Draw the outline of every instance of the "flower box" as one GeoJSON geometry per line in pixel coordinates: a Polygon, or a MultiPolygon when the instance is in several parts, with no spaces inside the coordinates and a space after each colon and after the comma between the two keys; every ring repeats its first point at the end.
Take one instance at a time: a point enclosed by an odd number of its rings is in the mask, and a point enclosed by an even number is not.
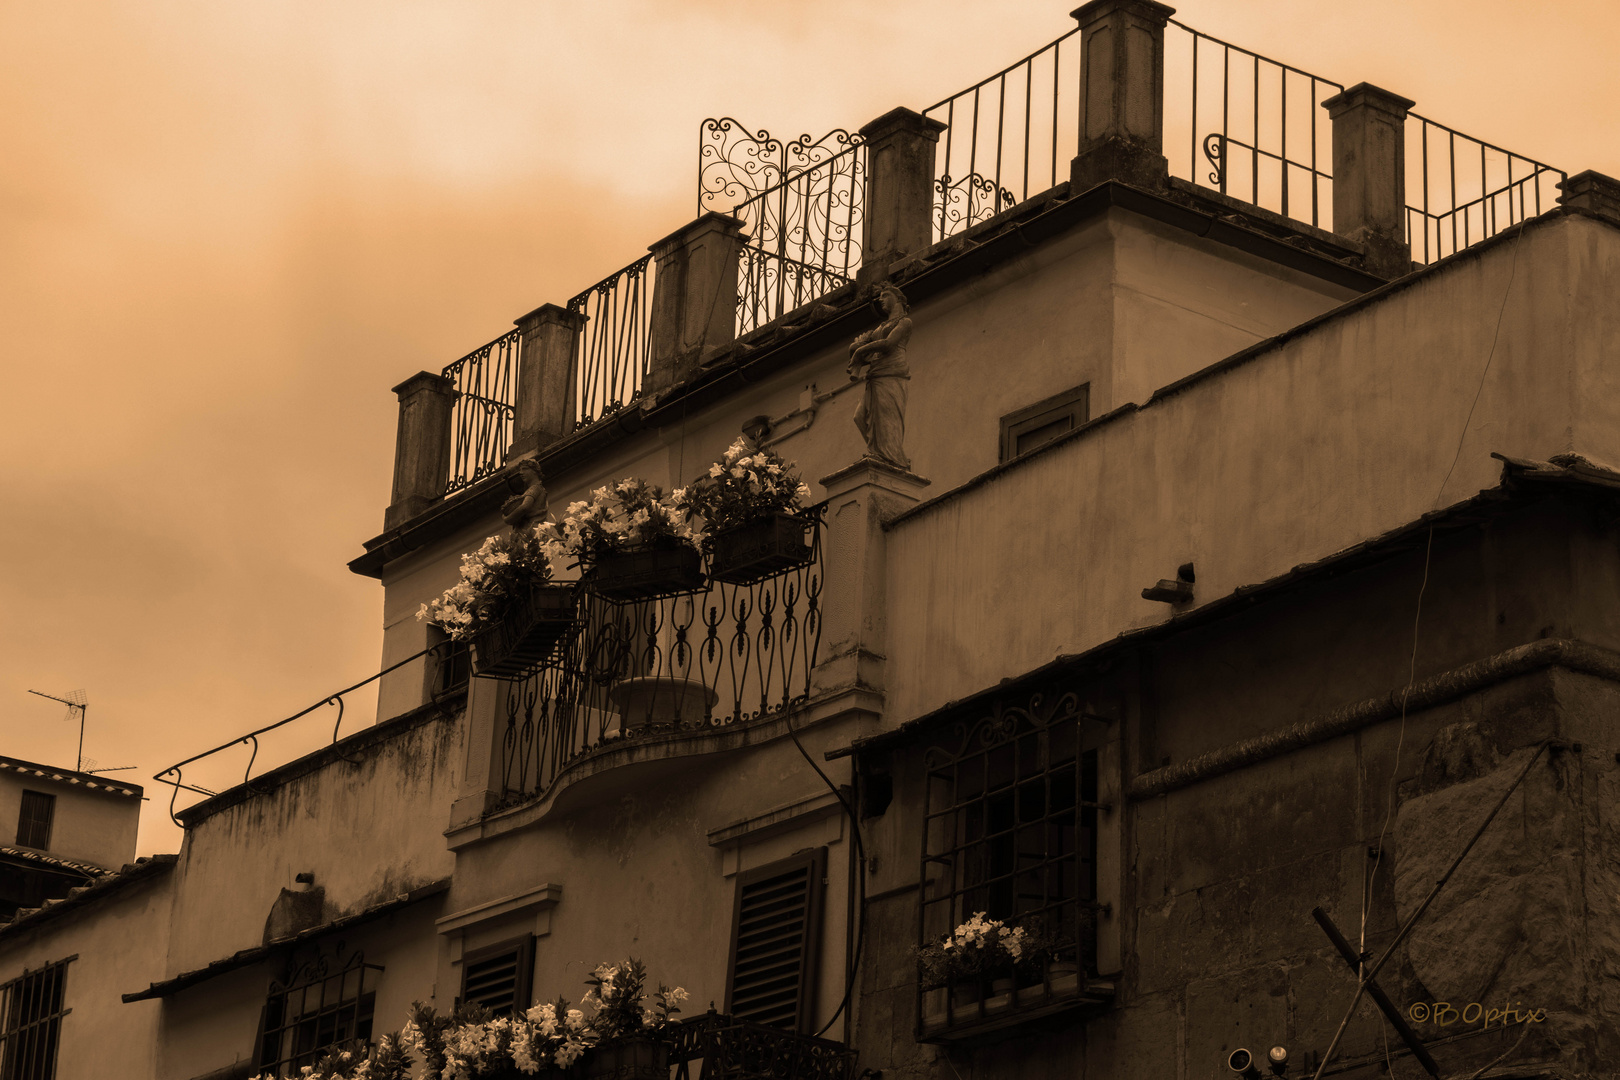
{"type": "Polygon", "coordinates": [[[717,693],[698,680],[671,676],[638,676],[619,681],[609,689],[609,696],[620,716],[620,733],[627,736],[647,727],[679,727],[705,723],[718,699],[717,693]]]}
{"type": "Polygon", "coordinates": [[[596,593],[610,600],[625,602],[660,596],[704,591],[707,586],[700,555],[695,548],[682,544],[677,546],[644,548],[602,554],[593,558],[587,582],[596,593]]]}
{"type": "Polygon", "coordinates": [[[506,679],[521,678],[545,663],[576,628],[575,591],[572,585],[536,585],[525,594],[513,598],[501,618],[473,639],[473,665],[475,673],[484,677],[506,679]]]}
{"type": "Polygon", "coordinates": [[[714,534],[711,539],[710,576],[718,581],[746,585],[807,564],[811,560],[812,549],[805,539],[805,526],[802,518],[787,514],[774,514],[714,534]]]}
{"type": "Polygon", "coordinates": [[[587,1080],[669,1080],[669,1046],[658,1039],[631,1038],[599,1045],[581,1060],[581,1075],[587,1080]]]}

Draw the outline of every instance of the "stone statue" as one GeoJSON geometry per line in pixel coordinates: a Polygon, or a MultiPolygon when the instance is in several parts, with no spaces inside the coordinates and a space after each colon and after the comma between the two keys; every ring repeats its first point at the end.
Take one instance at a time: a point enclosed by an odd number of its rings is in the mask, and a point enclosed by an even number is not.
{"type": "Polygon", "coordinates": [[[879,326],[858,336],[851,345],[849,371],[851,380],[865,380],[864,394],[853,420],[867,442],[867,455],[909,472],[910,462],[903,449],[904,419],[910,375],[906,352],[912,327],[908,304],[902,293],[891,284],[884,284],[877,299],[886,319],[879,326]]]}
{"type": "Polygon", "coordinates": [[[547,517],[548,511],[548,497],[538,462],[531,458],[519,460],[516,470],[506,477],[507,487],[515,493],[502,504],[501,511],[503,518],[513,529],[514,535],[528,528],[532,528],[547,517]]]}

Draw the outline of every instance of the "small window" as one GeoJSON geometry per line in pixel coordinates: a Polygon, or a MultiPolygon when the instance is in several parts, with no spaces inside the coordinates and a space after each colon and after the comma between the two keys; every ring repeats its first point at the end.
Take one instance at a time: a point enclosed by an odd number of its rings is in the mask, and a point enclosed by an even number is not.
{"type": "Polygon", "coordinates": [[[67,1012],[65,1008],[65,987],[66,967],[73,957],[22,975],[0,986],[0,1077],[4,1080],[53,1080],[55,1073],[62,1024],[67,1012]]]}
{"type": "Polygon", "coordinates": [[[429,656],[429,683],[432,696],[436,698],[451,694],[465,692],[471,676],[471,660],[470,643],[466,641],[455,641],[437,627],[428,627],[429,646],[436,649],[429,656]]]}
{"type": "Polygon", "coordinates": [[[25,790],[22,795],[20,816],[16,842],[20,846],[44,850],[49,847],[54,811],[55,795],[25,790]]]}
{"type": "Polygon", "coordinates": [[[534,959],[534,935],[525,936],[468,953],[463,958],[462,1002],[480,1005],[497,1015],[523,1012],[531,1003],[531,983],[534,959]]]}
{"type": "Polygon", "coordinates": [[[372,1033],[376,986],[383,968],[364,963],[358,953],[338,970],[326,957],[299,966],[284,985],[274,981],[264,1009],[257,1064],[272,1077],[297,1076],[302,1067],[315,1064],[332,1049],[363,1049],[372,1033]]]}
{"type": "Polygon", "coordinates": [[[733,929],[726,1012],[738,1019],[799,1032],[811,1031],[818,957],[825,856],[825,848],[819,848],[739,875],[733,929]]]}
{"type": "Polygon", "coordinates": [[[1000,460],[1004,462],[1029,452],[1085,423],[1089,418],[1089,383],[1077,387],[1005,416],[1001,421],[1000,460]]]}

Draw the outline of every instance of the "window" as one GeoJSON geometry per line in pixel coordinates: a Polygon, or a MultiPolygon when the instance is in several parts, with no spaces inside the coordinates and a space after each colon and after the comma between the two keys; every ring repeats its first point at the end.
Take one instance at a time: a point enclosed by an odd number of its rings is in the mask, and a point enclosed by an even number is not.
{"type": "Polygon", "coordinates": [[[819,848],[743,873],[738,878],[726,1011],[735,1018],[789,1030],[808,1032],[812,1023],[826,848],[819,848]]]}
{"type": "Polygon", "coordinates": [[[429,647],[444,646],[429,656],[429,674],[431,693],[434,697],[465,691],[471,675],[471,662],[470,643],[466,641],[454,641],[440,629],[429,626],[429,647]]]}
{"type": "Polygon", "coordinates": [[[26,971],[19,977],[0,986],[0,1080],[54,1080],[63,1019],[69,1011],[64,1007],[66,968],[77,957],[70,957],[32,972],[26,971]]]}
{"type": "Polygon", "coordinates": [[[274,1076],[296,1076],[303,1066],[314,1064],[332,1048],[359,1048],[369,1041],[372,1031],[376,984],[383,968],[365,963],[358,952],[339,968],[330,958],[323,957],[299,966],[283,984],[274,981],[264,1009],[257,1065],[274,1076]]]}
{"type": "Polygon", "coordinates": [[[531,1003],[531,983],[534,960],[534,935],[526,935],[520,938],[504,942],[468,953],[463,958],[462,1002],[480,1005],[497,1015],[525,1011],[531,1003]]]}
{"type": "Polygon", "coordinates": [[[19,846],[48,850],[54,813],[55,795],[26,790],[22,792],[21,808],[16,842],[19,846]]]}
{"type": "MultiPolygon", "coordinates": [[[[1086,976],[1096,974],[1098,752],[1084,741],[1090,728],[1075,695],[1047,690],[1020,704],[996,700],[986,712],[951,727],[949,743],[927,746],[922,758],[927,777],[920,945],[933,943],[979,912],[1048,941],[1052,953],[1040,970],[1019,970],[1016,989],[1004,989],[994,998],[984,985],[965,988],[982,1003],[968,1009],[923,1006],[924,1026],[948,1029],[989,1023],[993,1012],[1011,1014],[1075,999],[1086,993],[1086,976]]],[[[950,995],[960,998],[953,981],[950,995]]]]}
{"type": "Polygon", "coordinates": [[[1029,452],[1085,423],[1089,418],[1089,384],[1084,384],[1002,417],[1000,459],[1004,462],[1029,452]]]}

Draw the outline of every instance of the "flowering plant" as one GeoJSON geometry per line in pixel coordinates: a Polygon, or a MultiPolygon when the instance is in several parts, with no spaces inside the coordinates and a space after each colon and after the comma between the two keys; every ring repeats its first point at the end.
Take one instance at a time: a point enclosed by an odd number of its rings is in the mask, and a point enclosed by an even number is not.
{"type": "Polygon", "coordinates": [[[674,498],[665,495],[660,487],[638,478],[627,478],[594,490],[590,501],[577,501],[569,505],[561,525],[558,542],[551,550],[588,561],[603,555],[644,547],[670,547],[695,544],[695,533],[676,510],[674,498]]]}
{"type": "MultiPolygon", "coordinates": [[[[397,1034],[384,1036],[367,1052],[344,1050],[331,1050],[315,1065],[303,1066],[297,1075],[300,1080],[411,1080],[413,1060],[401,1043],[401,1037],[397,1034]]],[[[277,1080],[272,1074],[258,1074],[251,1080],[277,1080]]]]}
{"type": "Polygon", "coordinates": [[[706,548],[712,534],[761,517],[797,511],[811,498],[810,490],[790,464],[772,450],[753,450],[746,439],[739,437],[706,474],[673,495],[676,507],[689,518],[701,518],[705,524],[703,541],[706,548]]]}
{"type": "Polygon", "coordinates": [[[950,933],[917,950],[920,974],[926,987],[938,987],[952,981],[979,978],[995,974],[1009,974],[1015,969],[1038,963],[1051,951],[1043,934],[1036,930],[1015,926],[988,917],[986,912],[978,912],[950,933]]]}
{"type": "Polygon", "coordinates": [[[561,555],[560,537],[556,525],[546,521],[532,528],[515,529],[510,537],[500,534],[489,537],[477,551],[461,556],[461,580],[438,599],[420,606],[416,619],[428,621],[446,631],[454,641],[466,640],[500,619],[511,599],[552,578],[551,562],[561,555]]]}

